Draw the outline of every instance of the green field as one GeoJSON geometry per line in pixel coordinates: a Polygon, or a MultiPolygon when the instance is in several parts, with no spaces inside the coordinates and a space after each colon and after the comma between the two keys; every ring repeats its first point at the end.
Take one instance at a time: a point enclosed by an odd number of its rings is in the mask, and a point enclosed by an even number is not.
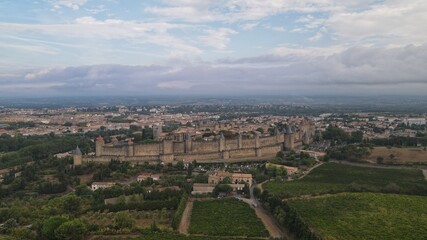
{"type": "Polygon", "coordinates": [[[271,194],[283,197],[288,197],[304,195],[352,191],[357,192],[361,191],[406,193],[417,194],[427,194],[427,184],[421,171],[417,169],[386,169],[363,167],[358,167],[335,163],[326,163],[321,166],[313,170],[310,174],[299,180],[285,182],[279,181],[271,181],[264,184],[263,188],[271,194]]]}
{"type": "Polygon", "coordinates": [[[224,199],[222,200],[218,200],[196,201],[194,202],[189,230],[189,234],[200,234],[212,236],[236,236],[259,237],[268,237],[269,235],[262,222],[256,215],[254,210],[247,204],[236,199],[224,199]]]}
{"type": "MultiPolygon", "coordinates": [[[[177,234],[168,233],[164,233],[156,234],[155,233],[148,235],[144,235],[144,236],[137,239],[146,240],[219,240],[217,239],[224,240],[230,240],[247,239],[245,238],[237,238],[223,237],[225,238],[202,236],[188,236],[177,234]]],[[[258,238],[249,238],[253,240],[255,239],[256,240],[258,238]]]]}
{"type": "Polygon", "coordinates": [[[107,236],[103,237],[103,236],[94,237],[95,240],[113,240],[118,239],[122,240],[125,239],[146,240],[219,240],[241,240],[248,239],[255,240],[266,239],[264,238],[241,238],[225,237],[221,237],[199,236],[187,236],[175,233],[168,233],[162,232],[164,233],[144,233],[139,237],[133,238],[135,237],[125,238],[122,236],[107,236]]]}
{"type": "Polygon", "coordinates": [[[427,197],[403,195],[374,193],[340,193],[342,194],[326,195],[316,197],[288,200],[288,204],[295,209],[303,220],[309,225],[312,230],[323,239],[343,239],[347,240],[356,239],[427,239],[427,197]]]}

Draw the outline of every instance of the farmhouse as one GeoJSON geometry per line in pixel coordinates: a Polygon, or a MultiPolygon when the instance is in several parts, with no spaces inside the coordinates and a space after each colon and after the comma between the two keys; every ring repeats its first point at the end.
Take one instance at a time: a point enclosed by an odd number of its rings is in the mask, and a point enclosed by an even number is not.
{"type": "Polygon", "coordinates": [[[193,189],[192,193],[193,195],[198,194],[203,194],[212,193],[214,188],[216,184],[197,183],[196,183],[193,184],[193,189]]]}
{"type": "MultiPolygon", "coordinates": [[[[193,195],[198,194],[203,194],[212,193],[216,185],[217,184],[203,183],[194,183],[193,185],[193,189],[192,193],[193,195]]],[[[227,184],[232,187],[233,191],[234,192],[243,190],[243,189],[245,186],[245,184],[240,184],[227,184]]]]}
{"type": "Polygon", "coordinates": [[[115,185],[115,183],[113,182],[93,182],[91,186],[92,191],[94,191],[98,189],[102,189],[109,188],[115,185]]]}
{"type": "Polygon", "coordinates": [[[159,180],[161,175],[159,174],[143,173],[145,174],[140,174],[137,178],[137,182],[139,182],[147,180],[148,178],[152,178],[154,181],[158,181],[159,180]]]}
{"type": "Polygon", "coordinates": [[[243,182],[247,183],[250,187],[252,184],[252,175],[250,174],[235,173],[231,173],[223,171],[215,171],[217,172],[213,172],[209,173],[208,180],[209,183],[212,184],[217,184],[222,181],[226,178],[230,178],[231,182],[235,184],[237,184],[243,182]]]}

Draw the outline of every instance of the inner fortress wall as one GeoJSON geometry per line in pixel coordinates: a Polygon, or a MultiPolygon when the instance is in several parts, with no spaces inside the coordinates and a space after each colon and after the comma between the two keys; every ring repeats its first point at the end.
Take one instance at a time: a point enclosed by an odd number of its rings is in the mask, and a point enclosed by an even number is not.
{"type": "Polygon", "coordinates": [[[256,157],[256,151],[257,150],[248,148],[246,149],[230,150],[229,153],[229,157],[232,158],[239,158],[252,157],[256,157]]]}
{"type": "Polygon", "coordinates": [[[167,162],[181,161],[189,162],[195,160],[202,160],[206,161],[213,160],[217,161],[220,160],[246,158],[253,158],[266,157],[274,155],[279,151],[283,150],[283,148],[290,149],[301,147],[302,143],[299,139],[298,132],[290,135],[280,134],[272,136],[262,137],[257,135],[253,138],[247,139],[241,139],[241,136],[233,139],[225,139],[223,138],[212,141],[195,141],[190,138],[184,141],[180,141],[164,140],[160,143],[120,145],[113,146],[109,144],[104,146],[103,141],[96,144],[96,151],[101,153],[96,156],[83,156],[83,161],[88,162],[92,161],[107,162],[113,159],[118,159],[122,161],[139,162],[156,162],[160,161],[167,162]]]}
{"type": "Polygon", "coordinates": [[[194,160],[207,160],[216,159],[220,159],[222,158],[222,154],[219,152],[212,152],[214,153],[196,154],[183,154],[175,155],[175,160],[178,161],[190,162],[194,160]]]}
{"type": "Polygon", "coordinates": [[[225,144],[226,142],[226,150],[229,150],[238,149],[238,140],[236,139],[229,139],[231,140],[226,139],[225,144]]]}
{"type": "Polygon", "coordinates": [[[268,137],[264,137],[260,138],[260,143],[261,147],[274,145],[277,144],[277,140],[276,136],[270,136],[268,137]]]}
{"type": "Polygon", "coordinates": [[[173,148],[174,154],[178,154],[186,152],[185,151],[185,143],[183,142],[174,142],[173,144],[173,148]]]}
{"type": "Polygon", "coordinates": [[[242,148],[255,148],[255,139],[243,139],[242,142],[242,148]]]}
{"type": "Polygon", "coordinates": [[[203,153],[218,152],[219,150],[219,145],[218,141],[206,142],[207,141],[203,142],[193,141],[192,144],[192,153],[203,153]]]}
{"type": "Polygon", "coordinates": [[[135,144],[134,147],[134,156],[138,156],[155,155],[159,155],[160,153],[160,144],[158,143],[154,143],[156,144],[135,144]]]}
{"type": "Polygon", "coordinates": [[[262,149],[262,155],[264,156],[273,155],[278,154],[276,153],[282,150],[282,146],[280,145],[274,145],[276,146],[272,146],[264,147],[262,149]]]}
{"type": "Polygon", "coordinates": [[[105,156],[126,156],[127,154],[127,147],[125,146],[115,147],[117,146],[102,146],[102,155],[105,156]]]}

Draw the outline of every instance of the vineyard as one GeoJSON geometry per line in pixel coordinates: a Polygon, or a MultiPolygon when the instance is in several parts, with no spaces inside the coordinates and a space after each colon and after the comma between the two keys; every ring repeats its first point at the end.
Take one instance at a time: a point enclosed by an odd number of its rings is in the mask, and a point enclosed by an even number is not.
{"type": "Polygon", "coordinates": [[[307,198],[288,200],[287,202],[290,207],[296,210],[300,217],[315,231],[317,235],[324,239],[402,239],[424,239],[427,235],[427,197],[418,196],[374,193],[340,193],[342,194],[329,195],[307,198]]]}
{"type": "Polygon", "coordinates": [[[194,234],[199,234],[211,236],[236,236],[259,237],[268,237],[269,235],[262,222],[256,215],[254,210],[247,204],[236,199],[226,199],[222,200],[195,201],[194,203],[191,217],[191,221],[189,229],[189,233],[194,234]]]}
{"type": "Polygon", "coordinates": [[[278,196],[282,198],[304,195],[344,192],[379,192],[402,193],[423,195],[427,194],[427,183],[424,178],[421,170],[413,169],[387,169],[360,167],[346,165],[334,163],[326,163],[315,169],[309,174],[302,179],[288,182],[276,181],[267,182],[263,186],[270,194],[278,196]]]}
{"type": "MultiPolygon", "coordinates": [[[[220,237],[199,236],[187,236],[179,234],[173,233],[149,233],[141,235],[141,237],[134,239],[141,240],[243,240],[248,238],[240,238],[220,237]]],[[[264,238],[249,238],[252,240],[262,239],[264,238]]]]}

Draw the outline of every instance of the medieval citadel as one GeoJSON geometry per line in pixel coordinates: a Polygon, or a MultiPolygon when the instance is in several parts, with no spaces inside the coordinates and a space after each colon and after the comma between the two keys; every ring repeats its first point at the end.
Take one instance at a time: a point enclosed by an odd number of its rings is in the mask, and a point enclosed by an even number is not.
{"type": "Polygon", "coordinates": [[[190,133],[180,134],[178,138],[167,138],[159,139],[159,129],[154,127],[154,138],[160,140],[156,143],[136,144],[131,141],[124,142],[120,142],[115,139],[108,143],[101,137],[96,138],[95,143],[96,148],[95,155],[82,155],[80,151],[76,151],[74,158],[74,164],[79,165],[85,162],[95,161],[96,162],[108,162],[112,159],[117,159],[121,161],[128,161],[136,163],[153,162],[173,163],[178,161],[189,162],[195,160],[199,162],[218,162],[226,160],[251,159],[260,159],[273,156],[278,152],[284,150],[292,150],[300,148],[304,144],[308,144],[312,142],[315,132],[314,125],[309,121],[304,121],[297,127],[291,127],[289,124],[284,131],[280,132],[276,129],[274,134],[270,135],[262,136],[259,132],[255,132],[251,137],[245,137],[240,133],[236,134],[236,137],[230,138],[225,138],[221,132],[216,139],[210,141],[200,140],[195,140],[190,133]]]}

